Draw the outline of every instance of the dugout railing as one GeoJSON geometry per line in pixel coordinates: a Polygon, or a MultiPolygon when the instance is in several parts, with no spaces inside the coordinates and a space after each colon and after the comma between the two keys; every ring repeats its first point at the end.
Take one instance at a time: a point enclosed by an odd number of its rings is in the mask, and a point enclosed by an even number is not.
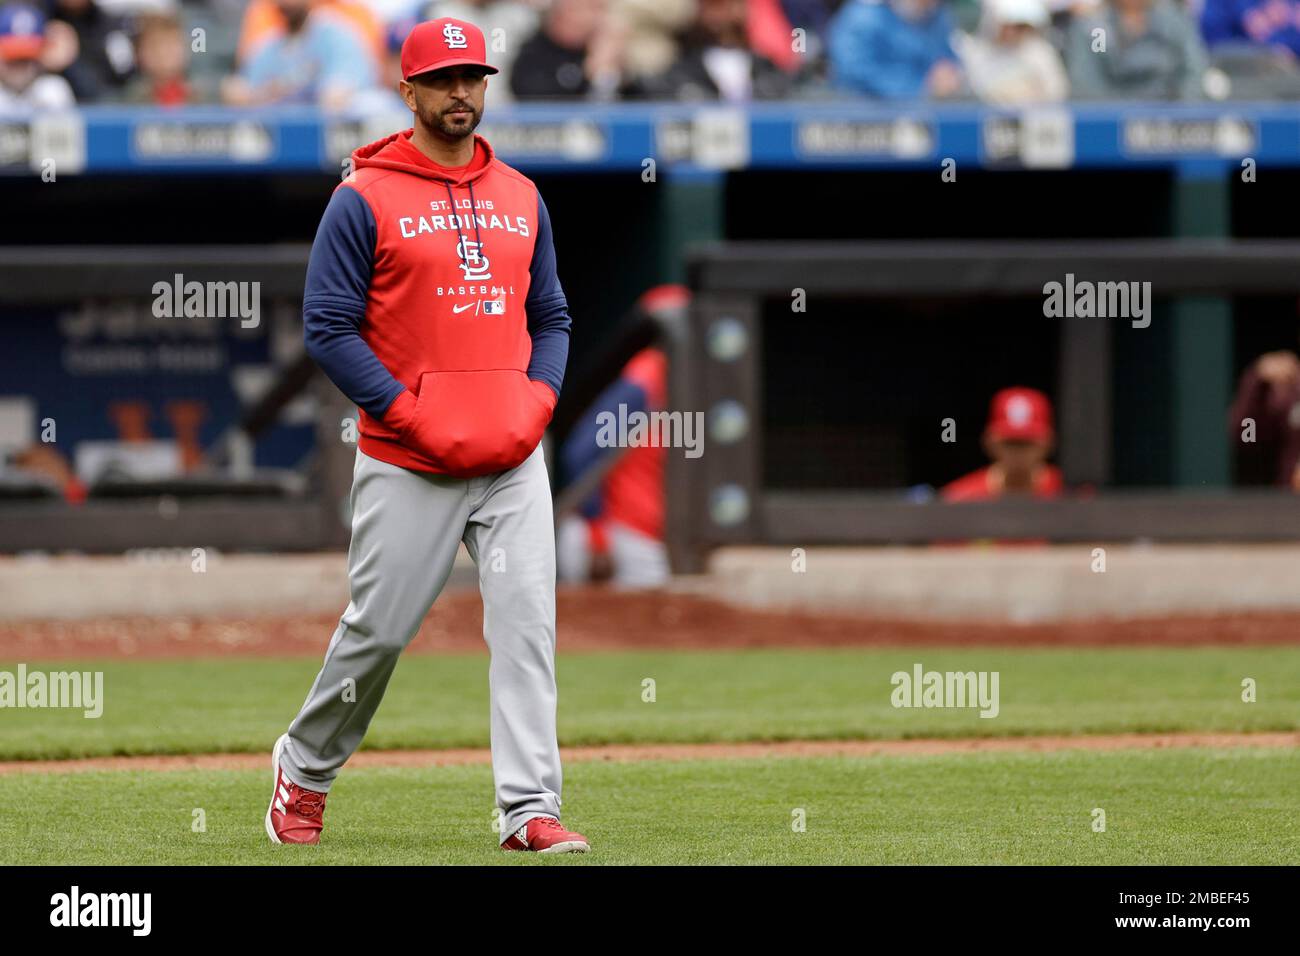
{"type": "MultiPolygon", "coordinates": [[[[351,480],[354,445],[339,440],[341,420],[356,413],[304,352],[279,367],[269,387],[205,450],[203,467],[196,473],[169,480],[92,486],[87,502],[71,507],[47,489],[19,482],[0,484],[0,553],[73,550],[91,553],[117,553],[139,547],[191,547],[198,543],[221,550],[296,551],[343,547],[347,544],[346,504],[351,480]],[[251,446],[294,399],[310,389],[319,407],[315,448],[297,479],[251,467],[251,446]]],[[[189,282],[258,282],[264,299],[298,304],[310,249],[303,243],[269,247],[97,247],[0,248],[0,306],[65,306],[81,300],[137,300],[161,277],[181,272],[189,282]]],[[[603,389],[617,378],[628,359],[653,344],[671,350],[684,333],[686,296],[683,288],[664,286],[644,294],[589,357],[570,370],[547,437],[554,448],[603,389]]],[[[557,491],[556,517],[574,509],[604,474],[606,466],[557,491]]]]}
{"type": "MultiPolygon", "coordinates": [[[[688,258],[688,279],[692,300],[685,342],[673,355],[670,407],[705,412],[706,452],[697,459],[668,454],[668,537],[674,568],[682,573],[701,570],[712,547],[737,544],[796,546],[894,544],[998,538],[1062,541],[1271,541],[1300,539],[1300,503],[1286,492],[1195,488],[1109,492],[1113,332],[1115,319],[1043,318],[1060,326],[1058,397],[1061,466],[1070,484],[1098,488],[1089,496],[1055,501],[1011,500],[956,505],[912,500],[893,492],[771,489],[763,481],[762,302],[775,298],[789,302],[794,289],[812,296],[1042,297],[1045,285],[1071,272],[1081,281],[1146,280],[1163,296],[1179,297],[1172,313],[1178,359],[1173,385],[1182,420],[1225,422],[1231,375],[1222,351],[1231,323],[1230,296],[1252,294],[1300,294],[1300,242],[1209,240],[1129,240],[1091,242],[1025,242],[1003,241],[816,243],[733,242],[696,247],[688,258]]],[[[1193,473],[1199,455],[1215,453],[1198,433],[1184,429],[1180,451],[1193,473]]]]}
{"type": "MultiPolygon", "coordinates": [[[[696,459],[667,455],[668,542],[678,571],[698,570],[713,546],[742,543],[788,545],[905,543],[995,537],[1080,541],[1292,540],[1300,536],[1300,510],[1291,496],[1267,491],[1109,491],[1110,324],[1100,319],[1043,319],[1059,323],[1062,362],[1056,395],[1061,414],[1061,463],[1071,481],[1102,489],[1089,499],[961,505],[911,502],[892,492],[766,489],[762,476],[761,301],[802,287],[811,295],[1033,296],[1066,272],[1098,281],[1141,276],[1167,295],[1185,297],[1220,329],[1230,295],[1266,293],[1300,294],[1300,242],[1151,240],[1114,242],[1031,242],[729,243],[694,248],[689,259],[690,310],[663,323],[640,322],[595,364],[600,376],[577,370],[557,415],[557,432],[615,372],[622,357],[655,340],[670,352],[670,409],[706,412],[706,453],[696,459]],[[719,422],[728,440],[715,440],[719,422]]],[[[0,552],[77,550],[110,554],[134,547],[188,547],[198,543],[231,550],[308,550],[346,545],[347,529],[341,518],[350,478],[351,446],[338,441],[338,422],[349,406],[304,357],[281,369],[279,382],[232,427],[231,435],[256,432],[293,393],[315,388],[321,410],[316,453],[302,487],[269,487],[264,476],[241,474],[223,442],[210,451],[216,471],[201,480],[128,498],[93,498],[83,505],[0,496],[0,552]]],[[[0,249],[0,305],[61,304],[88,298],[138,298],[160,276],[182,271],[189,280],[261,281],[264,296],[294,300],[301,294],[308,247],[300,244],[269,247],[81,247],[0,249]]],[[[1195,380],[1205,349],[1186,342],[1186,395],[1208,415],[1223,416],[1224,362],[1201,371],[1220,379],[1213,389],[1195,380]]]]}

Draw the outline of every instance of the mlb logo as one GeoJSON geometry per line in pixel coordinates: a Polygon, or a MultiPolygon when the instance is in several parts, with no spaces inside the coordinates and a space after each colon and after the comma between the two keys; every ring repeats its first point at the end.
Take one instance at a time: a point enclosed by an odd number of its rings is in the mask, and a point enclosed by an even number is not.
{"type": "Polygon", "coordinates": [[[485,300],[482,304],[483,314],[488,315],[505,315],[505,302],[503,298],[498,300],[490,301],[485,300]]]}

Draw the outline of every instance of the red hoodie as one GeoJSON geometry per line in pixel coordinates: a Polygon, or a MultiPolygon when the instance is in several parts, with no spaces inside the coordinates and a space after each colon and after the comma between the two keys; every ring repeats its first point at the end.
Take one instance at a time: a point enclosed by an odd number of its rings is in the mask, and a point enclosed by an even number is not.
{"type": "Polygon", "coordinates": [[[361,407],[360,450],[372,457],[410,469],[467,477],[515,467],[533,451],[550,419],[562,380],[570,322],[555,268],[548,216],[534,183],[496,158],[486,140],[476,135],[473,160],[462,168],[441,167],[412,146],[408,129],[355,151],[353,172],[336,190],[314,243],[304,302],[308,350],[341,389],[361,407]]]}

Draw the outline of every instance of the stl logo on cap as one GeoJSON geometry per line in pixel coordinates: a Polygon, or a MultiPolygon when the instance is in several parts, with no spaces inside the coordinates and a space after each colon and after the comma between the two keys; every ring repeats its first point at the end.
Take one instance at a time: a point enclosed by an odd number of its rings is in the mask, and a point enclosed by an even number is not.
{"type": "Polygon", "coordinates": [[[486,62],[486,44],[482,31],[471,22],[449,18],[442,18],[417,24],[410,32],[401,47],[401,65],[403,79],[408,80],[417,75],[455,66],[478,66],[489,74],[496,74],[498,70],[486,62]]]}
{"type": "Polygon", "coordinates": [[[443,29],[443,36],[448,49],[467,49],[468,42],[461,27],[453,23],[447,23],[443,29]]]}
{"type": "Polygon", "coordinates": [[[1051,404],[1046,395],[1037,390],[1020,387],[1013,387],[999,391],[992,399],[986,433],[997,440],[1046,441],[1051,439],[1054,431],[1051,404]]]}
{"type": "Polygon", "coordinates": [[[1013,395],[1007,403],[1006,412],[1007,420],[1014,425],[1022,427],[1031,421],[1033,414],[1033,408],[1029,401],[1022,395],[1013,395]]]}

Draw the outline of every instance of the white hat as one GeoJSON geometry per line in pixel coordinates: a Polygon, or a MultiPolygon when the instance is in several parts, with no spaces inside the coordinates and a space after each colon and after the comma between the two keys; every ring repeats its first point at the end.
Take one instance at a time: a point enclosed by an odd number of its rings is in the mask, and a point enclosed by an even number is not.
{"type": "Polygon", "coordinates": [[[996,22],[1007,24],[1026,24],[1036,27],[1044,27],[1048,21],[1048,14],[1042,0],[985,0],[986,10],[996,22]]]}

